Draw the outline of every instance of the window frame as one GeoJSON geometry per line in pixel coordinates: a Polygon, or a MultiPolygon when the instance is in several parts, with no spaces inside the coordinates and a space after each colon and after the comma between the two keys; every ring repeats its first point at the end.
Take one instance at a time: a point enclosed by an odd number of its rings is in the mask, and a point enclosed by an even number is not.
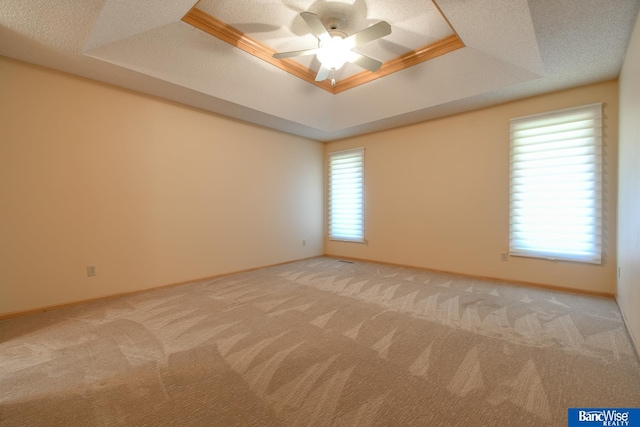
{"type": "MultiPolygon", "coordinates": [[[[597,264],[603,263],[603,196],[605,191],[604,184],[603,103],[595,103],[510,119],[509,171],[509,255],[516,256],[597,264]],[[545,165],[546,173],[541,175],[549,180],[554,176],[557,180],[549,187],[544,187],[546,191],[539,192],[531,191],[529,197],[539,198],[535,203],[536,214],[520,215],[515,211],[527,211],[522,206],[532,199],[522,199],[526,193],[520,188],[528,185],[523,183],[535,167],[522,167],[523,161],[519,166],[516,156],[548,155],[554,151],[559,153],[563,150],[581,152],[572,156],[557,155],[552,159],[570,158],[576,161],[575,175],[591,176],[591,180],[579,181],[593,186],[585,185],[581,191],[586,194],[593,193],[590,198],[560,198],[556,195],[541,200],[543,193],[552,193],[571,181],[571,167],[565,166],[565,171],[560,178],[552,172],[553,167],[545,165]],[[572,199],[571,207],[578,210],[578,204],[576,200],[584,202],[583,210],[591,212],[582,224],[565,222],[564,227],[568,229],[590,229],[589,233],[581,235],[563,248],[558,245],[551,243],[551,239],[544,241],[546,247],[531,245],[524,236],[533,236],[533,227],[543,202],[553,202],[555,197],[556,204],[549,209],[558,221],[560,217],[560,205],[572,199]],[[543,128],[562,127],[568,123],[574,123],[575,129],[544,133],[543,128]],[[554,148],[539,151],[535,148],[523,154],[529,147],[556,144],[554,148]],[[575,124],[589,121],[594,123],[591,127],[578,128],[575,124]],[[585,131],[586,136],[579,135],[567,138],[567,133],[585,131]],[[579,157],[594,158],[589,162],[577,162],[579,157]],[[583,114],[584,119],[569,120],[568,117],[580,117],[583,114]],[[578,242],[583,242],[584,250],[580,248],[578,242]],[[564,142],[572,148],[561,147],[564,142]],[[553,134],[549,141],[542,141],[553,134]],[[573,252],[568,246],[575,245],[573,252]],[[522,142],[528,138],[527,143],[522,142]],[[591,141],[588,145],[585,141],[591,141]]],[[[542,222],[543,228],[552,224],[549,220],[542,222]]],[[[565,240],[555,239],[564,245],[565,240]]],[[[564,218],[579,218],[568,216],[564,218]]],[[[528,160],[532,163],[536,160],[528,160]]]]}
{"type": "Polygon", "coordinates": [[[365,147],[358,147],[328,153],[327,158],[327,235],[329,240],[334,241],[365,244],[365,238],[365,147]],[[338,233],[334,232],[333,222],[334,214],[332,207],[334,192],[332,182],[334,175],[333,170],[334,166],[333,159],[340,157],[347,159],[359,158],[360,168],[359,172],[360,176],[360,202],[355,216],[359,218],[360,226],[357,235],[350,235],[343,233],[338,233]]]}

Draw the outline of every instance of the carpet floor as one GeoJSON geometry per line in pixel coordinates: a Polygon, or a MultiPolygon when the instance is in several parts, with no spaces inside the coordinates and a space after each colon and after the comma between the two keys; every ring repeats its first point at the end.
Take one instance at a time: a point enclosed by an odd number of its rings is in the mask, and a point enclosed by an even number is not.
{"type": "Polygon", "coordinates": [[[640,366],[615,302],[611,299],[544,290],[366,262],[349,263],[323,257],[7,320],[0,322],[0,426],[409,426],[566,426],[568,407],[640,407],[640,366]]]}

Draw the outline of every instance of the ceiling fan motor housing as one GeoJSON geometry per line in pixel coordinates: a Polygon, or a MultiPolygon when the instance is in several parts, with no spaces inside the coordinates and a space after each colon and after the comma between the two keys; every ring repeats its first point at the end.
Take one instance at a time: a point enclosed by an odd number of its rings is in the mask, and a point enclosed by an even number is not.
{"type": "Polygon", "coordinates": [[[322,21],[325,22],[325,26],[331,34],[331,30],[336,30],[341,27],[344,27],[344,25],[340,25],[345,23],[346,19],[343,17],[338,16],[334,15],[332,15],[322,21]]]}

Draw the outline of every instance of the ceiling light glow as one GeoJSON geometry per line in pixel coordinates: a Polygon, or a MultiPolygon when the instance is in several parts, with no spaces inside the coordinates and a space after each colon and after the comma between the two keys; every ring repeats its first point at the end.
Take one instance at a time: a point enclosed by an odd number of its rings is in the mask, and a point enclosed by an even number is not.
{"type": "Polygon", "coordinates": [[[350,49],[346,48],[343,43],[343,38],[339,36],[334,36],[319,42],[320,51],[315,55],[325,68],[333,70],[340,69],[348,59],[350,49]]]}

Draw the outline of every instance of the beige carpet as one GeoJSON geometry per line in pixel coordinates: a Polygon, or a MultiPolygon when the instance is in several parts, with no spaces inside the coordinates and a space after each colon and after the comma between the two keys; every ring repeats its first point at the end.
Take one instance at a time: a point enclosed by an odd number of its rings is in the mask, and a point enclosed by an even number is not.
{"type": "Polygon", "coordinates": [[[196,283],[0,322],[0,426],[153,426],[157,425],[276,426],[566,426],[568,407],[640,407],[640,368],[614,300],[533,289],[369,263],[345,263],[331,258],[319,258],[196,283]]]}

